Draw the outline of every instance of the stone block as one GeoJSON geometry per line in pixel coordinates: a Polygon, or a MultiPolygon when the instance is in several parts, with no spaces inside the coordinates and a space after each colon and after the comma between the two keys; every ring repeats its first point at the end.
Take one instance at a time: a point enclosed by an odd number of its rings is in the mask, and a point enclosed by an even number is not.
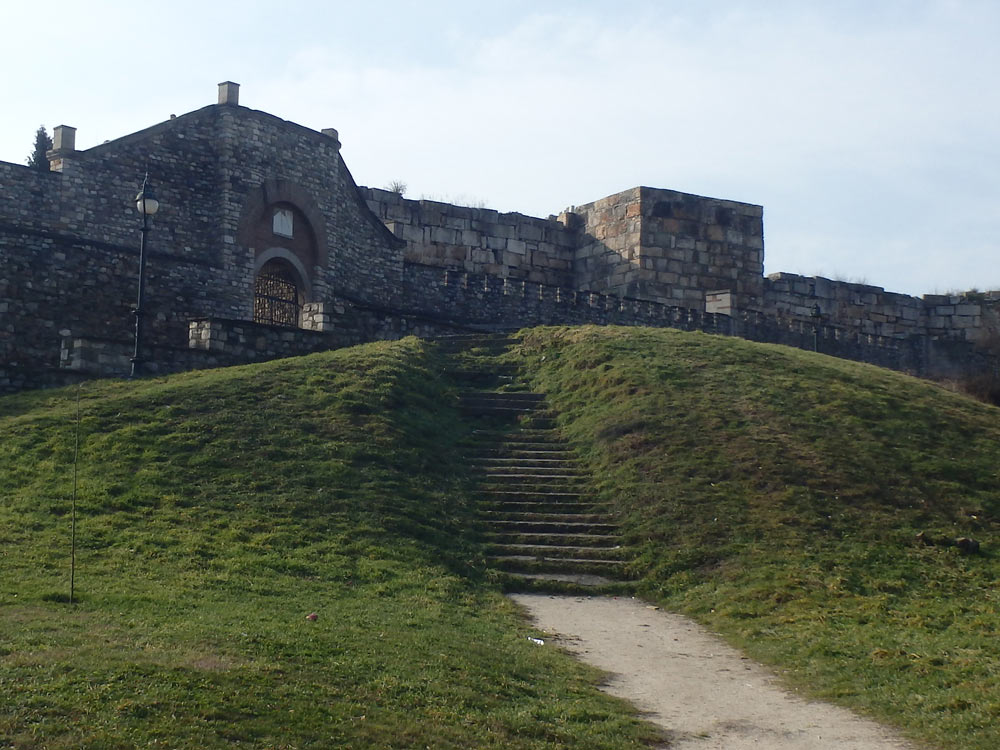
{"type": "Polygon", "coordinates": [[[473,219],[470,223],[470,228],[471,230],[480,232],[486,235],[496,235],[496,232],[498,225],[496,221],[487,221],[480,219],[473,219]]]}
{"type": "MultiPolygon", "coordinates": [[[[561,258],[551,258],[549,262],[550,266],[555,270],[560,271],[568,271],[571,267],[572,264],[569,260],[561,258]]],[[[560,278],[553,283],[561,284],[565,282],[560,278]]]]}
{"type": "Polygon", "coordinates": [[[922,296],[922,300],[925,305],[932,306],[945,305],[949,303],[949,299],[947,295],[926,294],[922,296]]]}
{"type": "Polygon", "coordinates": [[[443,225],[448,228],[454,229],[460,231],[471,229],[471,219],[467,216],[445,215],[443,218],[443,225]]]}
{"type": "Polygon", "coordinates": [[[528,240],[539,241],[543,239],[543,231],[541,227],[531,223],[522,223],[517,226],[517,237],[522,240],[528,240]]]}
{"type": "Polygon", "coordinates": [[[706,240],[720,242],[725,241],[727,232],[725,228],[718,225],[711,225],[707,227],[705,234],[706,240]]]}
{"type": "Polygon", "coordinates": [[[501,221],[496,224],[494,233],[496,237],[507,239],[512,239],[516,237],[516,226],[504,223],[501,221]]]}
{"type": "Polygon", "coordinates": [[[437,243],[454,245],[459,243],[460,235],[456,230],[443,227],[431,227],[431,241],[437,243]]]}
{"type": "Polygon", "coordinates": [[[424,231],[422,227],[409,224],[403,224],[397,223],[393,229],[394,233],[401,238],[409,242],[423,242],[424,231]]]}
{"type": "Polygon", "coordinates": [[[388,205],[384,207],[384,219],[390,221],[397,221],[406,224],[412,224],[414,219],[411,208],[406,205],[388,205]]]}
{"type": "Polygon", "coordinates": [[[471,215],[473,221],[489,223],[497,223],[499,218],[499,212],[494,209],[478,208],[476,209],[472,209],[471,215]]]}

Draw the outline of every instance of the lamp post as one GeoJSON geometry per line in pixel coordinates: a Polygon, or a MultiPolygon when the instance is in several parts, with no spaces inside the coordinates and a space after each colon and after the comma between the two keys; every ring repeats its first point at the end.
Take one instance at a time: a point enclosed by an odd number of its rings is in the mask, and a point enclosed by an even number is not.
{"type": "Polygon", "coordinates": [[[814,348],[814,352],[818,352],[818,333],[821,316],[821,309],[819,305],[815,304],[812,309],[811,313],[813,320],[814,348]]]}
{"type": "Polygon", "coordinates": [[[150,230],[149,219],[158,211],[159,203],[148,186],[148,172],[144,177],[141,189],[135,199],[136,208],[142,217],[141,239],[140,244],[138,293],[136,306],[133,312],[135,319],[135,332],[134,351],[131,360],[131,367],[130,378],[134,378],[141,374],[141,363],[140,354],[143,330],[142,326],[145,282],[145,274],[147,235],[150,230]]]}

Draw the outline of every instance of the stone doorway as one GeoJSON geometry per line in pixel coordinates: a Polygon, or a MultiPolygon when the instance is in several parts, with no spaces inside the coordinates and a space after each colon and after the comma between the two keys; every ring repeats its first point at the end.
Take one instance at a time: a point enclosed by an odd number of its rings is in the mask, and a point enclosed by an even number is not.
{"type": "Polygon", "coordinates": [[[302,299],[302,292],[296,271],[291,264],[281,258],[273,258],[262,266],[255,280],[254,299],[254,322],[269,325],[299,327],[302,299]]]}

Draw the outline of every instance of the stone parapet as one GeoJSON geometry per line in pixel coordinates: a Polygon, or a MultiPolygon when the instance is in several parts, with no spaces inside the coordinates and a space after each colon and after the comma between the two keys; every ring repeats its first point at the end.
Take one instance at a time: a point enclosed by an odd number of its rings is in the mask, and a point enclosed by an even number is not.
{"type": "Polygon", "coordinates": [[[476,273],[485,273],[503,278],[522,279],[560,286],[572,286],[572,264],[576,245],[576,236],[554,218],[542,219],[515,213],[502,213],[491,209],[459,206],[435,201],[405,199],[400,194],[374,188],[359,188],[368,206],[398,238],[406,242],[405,261],[476,273]]]}
{"type": "Polygon", "coordinates": [[[1000,308],[1000,293],[968,293],[960,295],[926,295],[921,298],[886,291],[881,287],[858,283],[837,281],[821,277],[808,277],[787,273],[777,273],[765,278],[762,310],[769,315],[809,320],[818,313],[822,322],[830,323],[863,333],[895,338],[922,336],[932,338],[952,338],[979,343],[1000,332],[1000,323],[997,313],[1000,308]]]}

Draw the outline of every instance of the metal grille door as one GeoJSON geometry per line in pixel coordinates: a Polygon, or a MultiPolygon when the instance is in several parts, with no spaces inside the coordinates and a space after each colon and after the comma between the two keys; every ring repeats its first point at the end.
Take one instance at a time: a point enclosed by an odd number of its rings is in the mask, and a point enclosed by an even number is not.
{"type": "Polygon", "coordinates": [[[297,287],[293,280],[279,269],[275,269],[268,263],[258,276],[255,283],[254,314],[254,322],[271,325],[298,327],[300,310],[297,287]]]}

